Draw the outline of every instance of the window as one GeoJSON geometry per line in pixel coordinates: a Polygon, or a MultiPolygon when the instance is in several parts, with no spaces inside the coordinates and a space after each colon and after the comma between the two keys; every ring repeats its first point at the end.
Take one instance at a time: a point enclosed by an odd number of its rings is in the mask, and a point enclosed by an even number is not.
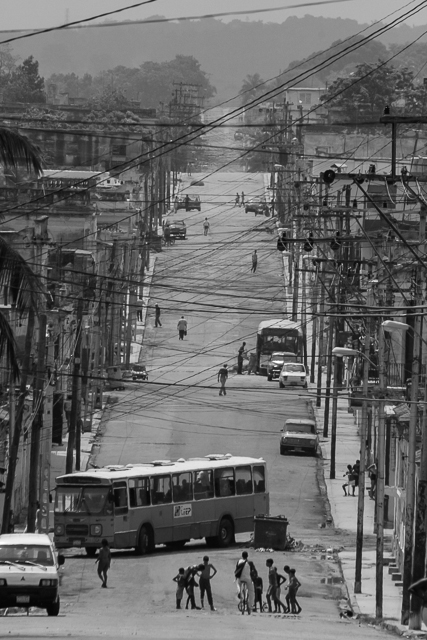
{"type": "Polygon", "coordinates": [[[151,500],[153,505],[170,503],[172,501],[171,496],[171,479],[170,475],[166,475],[162,476],[153,476],[151,479],[151,500]]]}
{"type": "Polygon", "coordinates": [[[235,489],[234,468],[215,469],[215,493],[216,497],[222,497],[231,496],[235,495],[235,489]]]}
{"type": "Polygon", "coordinates": [[[150,499],[149,478],[138,478],[134,479],[129,479],[129,489],[130,507],[137,507],[146,506],[150,504],[150,499]]]}
{"type": "Polygon", "coordinates": [[[258,465],[253,467],[254,491],[254,493],[264,493],[266,489],[265,482],[265,466],[258,465]]]}
{"type": "Polygon", "coordinates": [[[193,499],[193,495],[192,476],[191,472],[184,472],[186,473],[173,474],[172,478],[173,494],[173,502],[184,502],[189,501],[193,499]]]}
{"type": "Polygon", "coordinates": [[[196,473],[195,475],[194,494],[195,500],[209,499],[214,497],[213,474],[212,470],[204,470],[196,473]]]}
{"type": "Polygon", "coordinates": [[[126,145],[112,145],[112,155],[115,156],[126,156],[126,145]]]}
{"type": "Polygon", "coordinates": [[[121,482],[113,485],[114,507],[114,511],[115,515],[124,514],[128,512],[128,506],[127,489],[126,482],[121,482]]]}
{"type": "Polygon", "coordinates": [[[301,92],[299,95],[299,100],[303,103],[307,104],[311,104],[311,93],[309,92],[301,92]]]}
{"type": "Polygon", "coordinates": [[[236,481],[236,494],[241,495],[252,494],[252,474],[250,465],[243,467],[239,467],[235,469],[236,481]]]}

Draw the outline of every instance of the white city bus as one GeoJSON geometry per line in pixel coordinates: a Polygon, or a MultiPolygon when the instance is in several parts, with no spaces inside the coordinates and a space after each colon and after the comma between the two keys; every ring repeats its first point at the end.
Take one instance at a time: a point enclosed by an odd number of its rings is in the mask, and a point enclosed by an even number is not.
{"type": "Polygon", "coordinates": [[[156,544],[166,544],[180,548],[191,539],[205,538],[209,545],[225,547],[234,542],[234,534],[253,531],[254,516],[269,513],[269,495],[267,491],[267,473],[265,460],[226,454],[215,454],[200,458],[180,459],[176,461],[160,461],[122,466],[117,465],[59,476],[56,481],[54,531],[56,548],[84,547],[89,555],[94,555],[105,537],[112,548],[134,548],[141,554],[152,552],[156,544]]]}

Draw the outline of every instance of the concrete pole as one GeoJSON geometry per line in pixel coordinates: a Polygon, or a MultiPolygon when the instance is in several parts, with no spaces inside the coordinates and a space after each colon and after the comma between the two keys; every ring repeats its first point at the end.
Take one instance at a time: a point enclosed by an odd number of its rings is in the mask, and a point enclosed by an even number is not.
{"type": "MultiPolygon", "coordinates": [[[[359,479],[358,496],[357,519],[356,548],[355,573],[354,592],[361,593],[362,577],[363,542],[364,520],[365,482],[366,458],[366,437],[368,425],[368,402],[367,398],[368,392],[369,370],[370,343],[371,335],[371,320],[367,320],[364,347],[363,387],[362,416],[360,431],[360,456],[359,479]]],[[[367,305],[370,305],[371,294],[368,293],[367,300],[367,305]]]]}
{"type": "MultiPolygon", "coordinates": [[[[336,475],[335,467],[336,459],[336,446],[337,424],[338,396],[338,357],[334,357],[333,370],[333,394],[332,409],[331,432],[331,446],[330,475],[330,479],[335,479],[336,475]]],[[[332,352],[330,356],[332,359],[332,352]]],[[[332,335],[335,337],[334,332],[332,335]]]]}
{"type": "Polygon", "coordinates": [[[386,380],[385,345],[385,336],[383,327],[380,325],[379,334],[379,347],[378,351],[379,375],[378,424],[377,471],[376,498],[376,618],[380,620],[383,616],[383,558],[384,536],[384,485],[385,463],[385,404],[386,380]]]}

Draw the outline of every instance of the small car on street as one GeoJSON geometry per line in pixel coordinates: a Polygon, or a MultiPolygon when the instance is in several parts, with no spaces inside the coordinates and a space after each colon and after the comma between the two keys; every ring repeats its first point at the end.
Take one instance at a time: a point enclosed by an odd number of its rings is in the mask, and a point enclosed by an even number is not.
{"type": "Polygon", "coordinates": [[[306,368],[302,363],[292,362],[285,362],[282,367],[281,371],[279,375],[279,387],[284,388],[288,386],[297,386],[301,387],[305,389],[308,387],[307,374],[306,368]]]}
{"type": "Polygon", "coordinates": [[[196,210],[201,211],[201,203],[200,196],[193,194],[189,194],[187,200],[187,196],[182,195],[177,198],[176,205],[176,210],[183,209],[187,211],[196,210]]]}
{"type": "Polygon", "coordinates": [[[36,607],[46,609],[48,616],[58,616],[60,608],[58,567],[64,563],[64,556],[57,554],[51,540],[48,535],[35,533],[20,533],[18,534],[5,534],[0,536],[0,609],[11,607],[25,608],[36,607]]]}
{"type": "Polygon", "coordinates": [[[255,198],[248,201],[245,206],[245,212],[247,213],[252,212],[256,215],[265,215],[268,211],[268,207],[267,202],[263,199],[259,198],[255,198]]]}
{"type": "Polygon", "coordinates": [[[289,352],[273,352],[270,357],[267,363],[267,374],[268,382],[278,378],[285,362],[289,363],[294,362],[298,362],[298,357],[296,354],[289,352]]]}
{"type": "Polygon", "coordinates": [[[313,456],[317,455],[319,447],[319,440],[316,427],[316,421],[309,419],[287,419],[281,433],[280,444],[280,454],[283,455],[291,451],[298,453],[307,453],[313,456]]]}
{"type": "Polygon", "coordinates": [[[135,381],[147,381],[148,379],[148,373],[147,373],[145,365],[138,364],[134,364],[132,370],[132,380],[135,381]]]}
{"type": "Polygon", "coordinates": [[[186,226],[185,221],[181,220],[176,220],[172,221],[169,221],[168,224],[170,236],[171,238],[180,239],[186,239],[187,235],[187,230],[186,226]]]}

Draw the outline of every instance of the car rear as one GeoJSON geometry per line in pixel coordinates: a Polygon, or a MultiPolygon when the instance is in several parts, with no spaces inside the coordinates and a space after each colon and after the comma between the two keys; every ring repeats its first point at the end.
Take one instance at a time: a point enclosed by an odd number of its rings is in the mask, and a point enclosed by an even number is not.
{"type": "Polygon", "coordinates": [[[296,420],[290,419],[286,422],[281,434],[280,445],[280,454],[284,455],[291,452],[307,454],[312,456],[316,456],[318,451],[319,443],[315,421],[307,419],[296,420]]]}
{"type": "Polygon", "coordinates": [[[308,384],[307,379],[307,372],[303,364],[295,363],[284,363],[281,370],[279,377],[279,385],[281,389],[287,386],[295,386],[305,388],[307,388],[308,384]]]}

